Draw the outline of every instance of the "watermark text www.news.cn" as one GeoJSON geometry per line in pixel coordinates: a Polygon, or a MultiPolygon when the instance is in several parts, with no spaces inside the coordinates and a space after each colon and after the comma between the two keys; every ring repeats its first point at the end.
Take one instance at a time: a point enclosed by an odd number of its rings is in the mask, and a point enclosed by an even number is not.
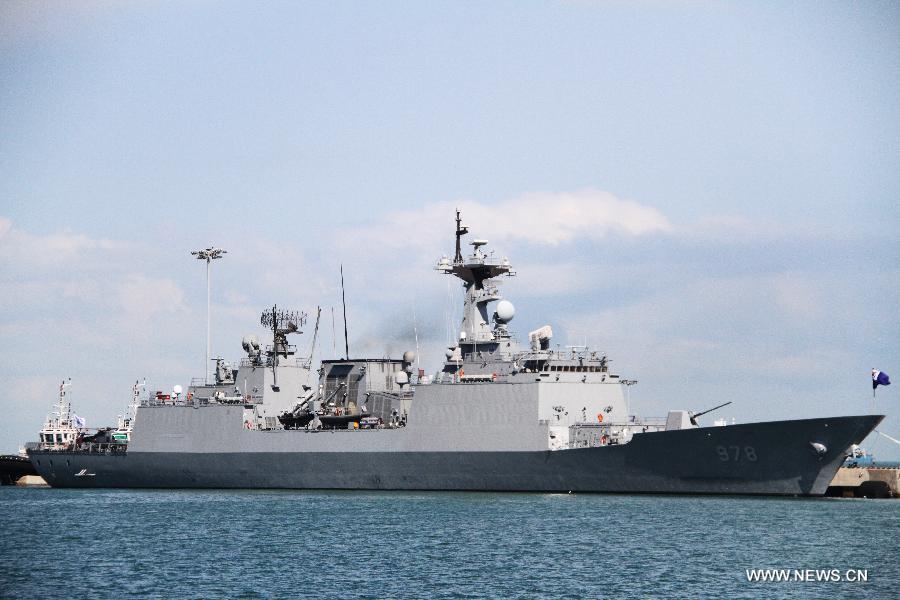
{"type": "Polygon", "coordinates": [[[747,581],[752,582],[868,582],[868,569],[745,569],[747,581]]]}

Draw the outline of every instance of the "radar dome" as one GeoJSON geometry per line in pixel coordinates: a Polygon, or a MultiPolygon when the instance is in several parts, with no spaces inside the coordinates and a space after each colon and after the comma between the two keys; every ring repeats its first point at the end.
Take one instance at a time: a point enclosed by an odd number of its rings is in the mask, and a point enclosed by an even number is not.
{"type": "Polygon", "coordinates": [[[445,355],[447,359],[449,359],[453,356],[454,350],[453,348],[449,348],[445,351],[445,355]]]}
{"type": "Polygon", "coordinates": [[[502,300],[497,304],[496,311],[496,320],[502,323],[506,323],[512,320],[515,314],[515,309],[513,304],[507,300],[502,300]]]}
{"type": "Polygon", "coordinates": [[[409,377],[405,371],[397,371],[395,374],[395,382],[399,385],[406,385],[409,381],[409,377]]]}
{"type": "Polygon", "coordinates": [[[414,362],[415,358],[415,353],[412,351],[406,351],[403,355],[403,362],[407,363],[411,363],[414,362]]]}
{"type": "Polygon", "coordinates": [[[175,385],[173,388],[173,393],[177,395],[179,395],[182,393],[183,389],[181,385],[175,385]]]}

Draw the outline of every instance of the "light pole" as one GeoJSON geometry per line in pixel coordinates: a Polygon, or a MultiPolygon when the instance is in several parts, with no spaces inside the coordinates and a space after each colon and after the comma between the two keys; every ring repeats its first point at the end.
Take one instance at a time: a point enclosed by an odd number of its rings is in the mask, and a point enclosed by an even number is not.
{"type": "Polygon", "coordinates": [[[210,264],[212,260],[219,259],[228,251],[218,248],[211,247],[191,252],[197,259],[206,261],[207,297],[207,332],[206,359],[204,369],[204,379],[205,383],[209,383],[208,373],[210,358],[210,264]]]}

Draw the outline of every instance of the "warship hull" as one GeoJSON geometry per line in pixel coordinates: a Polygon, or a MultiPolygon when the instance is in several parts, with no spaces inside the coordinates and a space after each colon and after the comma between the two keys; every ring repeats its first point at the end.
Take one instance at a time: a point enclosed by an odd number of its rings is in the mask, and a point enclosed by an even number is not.
{"type": "MultiPolygon", "coordinates": [[[[822,496],[844,459],[849,445],[860,443],[884,417],[875,415],[783,421],[641,433],[626,444],[559,450],[414,450],[409,447],[427,444],[412,430],[311,432],[301,431],[242,431],[204,449],[202,435],[191,441],[193,448],[139,450],[139,443],[125,452],[112,454],[30,450],[31,459],[41,476],[53,487],[114,488],[243,488],[504,491],[776,495],[822,496]]],[[[169,437],[175,447],[186,445],[176,432],[169,437]]]]}

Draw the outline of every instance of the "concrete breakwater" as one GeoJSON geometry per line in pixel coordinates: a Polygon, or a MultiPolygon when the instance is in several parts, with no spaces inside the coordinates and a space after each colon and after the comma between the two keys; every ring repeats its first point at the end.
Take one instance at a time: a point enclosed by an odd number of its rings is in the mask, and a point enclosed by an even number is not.
{"type": "Polygon", "coordinates": [[[841,467],[828,488],[825,496],[836,497],[896,498],[900,498],[900,467],[841,467]]]}

